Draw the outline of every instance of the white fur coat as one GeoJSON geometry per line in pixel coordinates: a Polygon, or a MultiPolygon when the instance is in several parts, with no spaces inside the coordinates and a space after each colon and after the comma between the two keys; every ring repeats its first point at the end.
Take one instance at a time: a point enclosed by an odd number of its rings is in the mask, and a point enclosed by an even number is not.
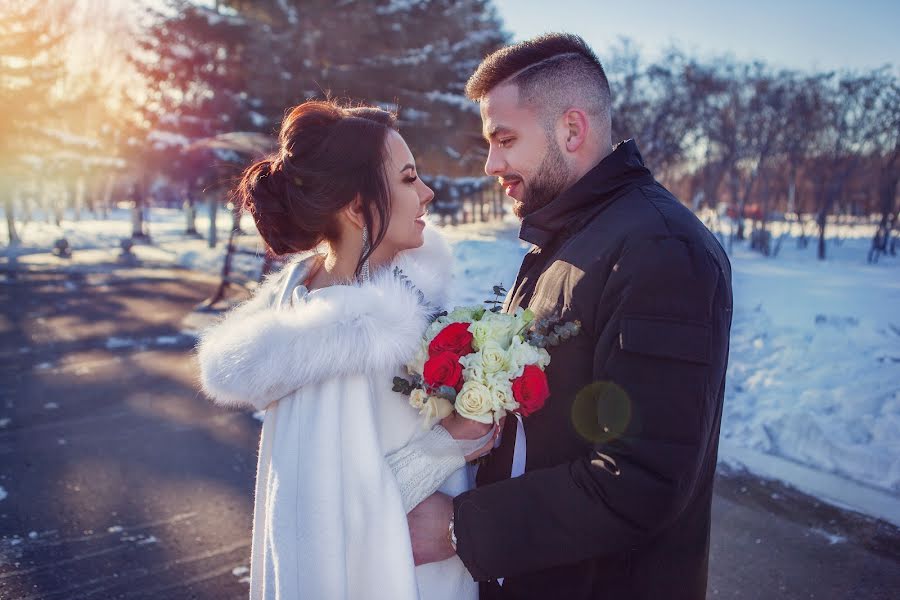
{"type": "Polygon", "coordinates": [[[314,257],[300,257],[264,282],[252,299],[238,307],[202,335],[198,348],[202,389],[218,404],[266,409],[258,462],[251,563],[251,600],[387,598],[394,599],[476,597],[475,585],[458,558],[414,569],[405,515],[397,484],[383,456],[406,445],[420,429],[416,411],[390,389],[393,375],[414,356],[431,313],[444,303],[452,258],[447,244],[429,226],[424,247],[399,254],[391,267],[374,274],[370,283],[325,288],[308,293],[302,285],[314,257]],[[393,267],[399,267],[409,282],[395,276],[393,267]]]}
{"type": "Polygon", "coordinates": [[[422,293],[431,307],[423,305],[418,294],[388,268],[374,275],[368,284],[337,286],[318,291],[293,310],[277,310],[283,291],[293,292],[308,272],[309,255],[299,257],[278,272],[268,277],[252,299],[231,311],[223,322],[204,333],[198,347],[203,391],[217,403],[226,406],[249,406],[258,410],[306,385],[345,375],[382,374],[405,364],[414,355],[433,308],[444,305],[452,258],[449,247],[433,228],[427,227],[425,244],[420,248],[400,253],[394,262],[422,293]]]}

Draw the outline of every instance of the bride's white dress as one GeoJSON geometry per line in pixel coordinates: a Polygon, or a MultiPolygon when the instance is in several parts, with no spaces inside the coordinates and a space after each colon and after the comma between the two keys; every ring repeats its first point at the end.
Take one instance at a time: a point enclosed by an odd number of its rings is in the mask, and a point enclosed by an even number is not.
{"type": "Polygon", "coordinates": [[[420,418],[404,397],[390,390],[394,374],[414,353],[428,318],[419,293],[441,300],[449,252],[433,233],[426,236],[426,247],[402,255],[397,263],[416,285],[413,289],[386,271],[362,286],[334,286],[309,294],[301,284],[305,273],[302,262],[295,263],[265,283],[251,301],[234,311],[204,336],[198,348],[203,388],[217,403],[267,408],[260,441],[254,515],[250,600],[341,599],[441,600],[477,598],[477,586],[458,558],[414,568],[404,506],[437,488],[453,496],[468,488],[469,480],[462,456],[430,452],[448,434],[439,427],[423,433],[420,418]]]}

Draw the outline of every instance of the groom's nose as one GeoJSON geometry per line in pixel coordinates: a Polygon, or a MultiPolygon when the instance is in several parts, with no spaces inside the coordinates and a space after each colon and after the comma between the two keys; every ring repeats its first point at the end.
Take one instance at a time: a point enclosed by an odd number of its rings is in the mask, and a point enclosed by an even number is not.
{"type": "Polygon", "coordinates": [[[485,165],[484,171],[489,176],[498,176],[506,171],[506,166],[505,162],[501,157],[501,153],[494,148],[489,148],[488,155],[485,165]]]}

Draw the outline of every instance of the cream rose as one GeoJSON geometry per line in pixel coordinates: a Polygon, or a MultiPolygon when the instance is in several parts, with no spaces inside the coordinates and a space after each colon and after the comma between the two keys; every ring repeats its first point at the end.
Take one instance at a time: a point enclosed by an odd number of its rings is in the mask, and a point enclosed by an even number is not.
{"type": "Polygon", "coordinates": [[[456,411],[462,416],[483,423],[490,423],[494,422],[494,417],[492,413],[493,405],[491,390],[486,386],[480,383],[473,381],[467,381],[463,386],[456,399],[455,406],[456,411]]]}
{"type": "Polygon", "coordinates": [[[427,430],[431,428],[435,422],[439,421],[448,416],[453,412],[454,408],[453,404],[448,400],[444,398],[435,396],[430,396],[424,403],[420,410],[419,414],[424,417],[423,428],[427,430]]]}
{"type": "Polygon", "coordinates": [[[427,393],[422,389],[416,388],[411,391],[409,398],[409,403],[413,408],[418,409],[422,409],[424,405],[428,398],[427,393]]]}

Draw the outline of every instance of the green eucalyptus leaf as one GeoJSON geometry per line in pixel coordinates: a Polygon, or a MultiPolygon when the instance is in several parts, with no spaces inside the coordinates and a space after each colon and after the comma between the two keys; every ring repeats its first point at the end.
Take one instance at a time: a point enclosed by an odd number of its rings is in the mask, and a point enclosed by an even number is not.
{"type": "Polygon", "coordinates": [[[444,398],[452,402],[456,400],[457,393],[454,387],[443,385],[445,386],[441,386],[436,390],[435,395],[439,397],[444,398]]]}

